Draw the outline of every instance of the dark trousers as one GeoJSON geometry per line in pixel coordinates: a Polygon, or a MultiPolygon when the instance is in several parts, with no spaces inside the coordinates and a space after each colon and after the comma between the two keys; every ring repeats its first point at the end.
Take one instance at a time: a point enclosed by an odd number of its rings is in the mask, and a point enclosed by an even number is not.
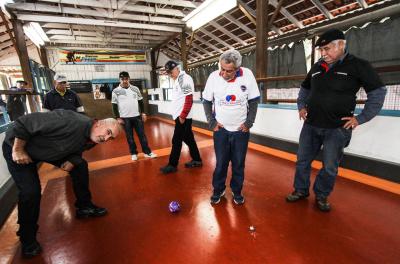
{"type": "MultiPolygon", "coordinates": [[[[2,150],[10,173],[18,189],[18,223],[20,226],[18,234],[22,243],[31,244],[36,238],[36,234],[38,227],[37,223],[39,218],[41,194],[41,187],[39,177],[37,170],[37,165],[39,161],[24,165],[15,163],[12,159],[12,147],[5,143],[3,143],[2,150]]],[[[73,188],[76,198],[75,207],[80,208],[92,205],[91,200],[91,194],[89,189],[88,166],[87,162],[85,160],[74,167],[70,173],[71,179],[72,177],[73,188]]],[[[50,163],[58,167],[66,161],[55,161],[50,163]]]]}
{"type": "Polygon", "coordinates": [[[192,159],[196,161],[201,161],[200,155],[194,136],[192,129],[192,119],[185,119],[185,123],[181,124],[178,117],[175,121],[175,127],[173,136],[172,141],[172,147],[169,159],[169,164],[175,167],[177,167],[179,160],[181,152],[182,146],[183,141],[189,148],[190,154],[192,159]]]}
{"type": "Polygon", "coordinates": [[[322,160],[323,166],[319,172],[314,183],[313,189],[317,197],[327,197],[333,190],[338,170],[339,164],[342,158],[344,149],[349,143],[353,132],[342,127],[330,129],[328,128],[318,128],[305,123],[300,134],[299,147],[297,155],[296,170],[294,182],[294,188],[298,191],[307,194],[309,193],[310,182],[311,164],[322,148],[322,160]]]}
{"type": "Polygon", "coordinates": [[[232,176],[230,186],[235,195],[241,194],[244,180],[244,176],[245,160],[248,146],[249,136],[249,132],[245,132],[239,131],[231,132],[221,127],[218,131],[214,132],[213,139],[214,137],[214,148],[216,156],[216,167],[214,171],[212,183],[215,192],[221,192],[225,189],[225,185],[229,163],[230,161],[232,165],[232,176]]]}
{"type": "Polygon", "coordinates": [[[140,116],[135,117],[123,118],[122,118],[124,122],[124,127],[126,135],[127,140],[131,154],[137,154],[137,147],[135,143],[134,138],[133,130],[134,128],[138,136],[142,149],[143,153],[147,154],[151,153],[151,151],[148,145],[148,142],[144,132],[144,127],[143,122],[140,116]]]}

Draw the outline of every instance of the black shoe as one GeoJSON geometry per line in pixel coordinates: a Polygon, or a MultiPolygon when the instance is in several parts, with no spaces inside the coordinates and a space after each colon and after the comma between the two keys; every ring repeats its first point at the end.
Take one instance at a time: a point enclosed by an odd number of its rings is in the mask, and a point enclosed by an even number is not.
{"type": "Polygon", "coordinates": [[[200,161],[192,160],[192,161],[185,163],[185,168],[189,168],[202,167],[203,163],[202,165],[202,161],[200,161]]]}
{"type": "Polygon", "coordinates": [[[304,199],[308,197],[309,195],[308,193],[306,194],[303,193],[298,191],[295,191],[293,192],[286,197],[286,201],[289,202],[296,202],[296,201],[304,199]]]}
{"type": "Polygon", "coordinates": [[[30,258],[38,255],[42,252],[42,248],[38,242],[36,241],[34,241],[34,242],[27,245],[26,244],[22,244],[22,248],[21,251],[23,257],[26,258],[30,258]]]}
{"type": "Polygon", "coordinates": [[[76,217],[79,218],[98,217],[106,215],[108,211],[107,210],[106,208],[102,208],[95,205],[93,205],[91,206],[82,208],[78,208],[76,211],[76,217]]]}
{"type": "Polygon", "coordinates": [[[165,167],[160,168],[160,170],[163,174],[167,174],[172,173],[177,171],[177,168],[173,166],[168,164],[169,165],[163,166],[165,167]]]}
{"type": "Polygon", "coordinates": [[[225,193],[225,190],[221,191],[223,192],[218,192],[214,191],[212,196],[210,198],[210,203],[213,204],[218,204],[220,201],[221,197],[223,197],[225,193]]]}
{"type": "Polygon", "coordinates": [[[330,203],[328,202],[327,197],[317,197],[316,200],[316,204],[319,210],[325,212],[329,212],[331,209],[330,203]]]}
{"type": "Polygon", "coordinates": [[[243,195],[239,194],[234,194],[232,191],[233,199],[233,200],[235,204],[240,205],[244,204],[245,200],[243,195]]]}

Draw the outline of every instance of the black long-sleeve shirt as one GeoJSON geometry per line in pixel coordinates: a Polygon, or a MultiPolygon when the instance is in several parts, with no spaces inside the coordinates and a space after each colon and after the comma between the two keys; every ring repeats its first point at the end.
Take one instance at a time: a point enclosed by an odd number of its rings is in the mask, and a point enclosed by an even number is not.
{"type": "Polygon", "coordinates": [[[26,141],[25,149],[32,159],[38,161],[48,161],[67,160],[76,165],[83,161],[82,156],[82,152],[96,145],[90,142],[90,132],[94,122],[88,117],[70,110],[54,110],[54,111],[42,113],[34,113],[20,117],[11,126],[6,133],[5,142],[12,147],[15,137],[26,141]]]}

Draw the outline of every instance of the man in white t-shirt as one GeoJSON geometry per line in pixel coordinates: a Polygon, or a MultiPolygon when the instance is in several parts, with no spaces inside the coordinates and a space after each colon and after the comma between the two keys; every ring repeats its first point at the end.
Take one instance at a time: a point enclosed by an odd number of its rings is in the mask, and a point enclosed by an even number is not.
{"type": "Polygon", "coordinates": [[[175,127],[172,142],[172,147],[168,164],[160,169],[165,174],[175,172],[176,173],[183,141],[188,146],[192,160],[184,164],[186,168],[202,167],[202,161],[200,155],[192,130],[192,117],[193,113],[192,109],[194,85],[193,79],[187,74],[179,69],[178,64],[174,61],[168,61],[165,66],[166,71],[173,80],[172,93],[172,100],[171,107],[173,119],[175,120],[175,127]]]}
{"type": "Polygon", "coordinates": [[[131,155],[131,159],[135,162],[138,158],[137,154],[138,154],[136,145],[134,140],[133,129],[135,129],[140,141],[145,158],[155,158],[158,156],[150,150],[147,139],[145,135],[143,122],[146,120],[146,116],[143,110],[143,98],[138,87],[130,85],[130,78],[128,72],[120,72],[119,77],[120,81],[120,85],[113,90],[111,100],[113,113],[118,122],[124,126],[125,132],[131,155]]]}
{"type": "Polygon", "coordinates": [[[247,151],[249,138],[249,130],[252,126],[256,116],[258,103],[260,95],[256,80],[250,69],[241,67],[242,57],[238,51],[234,50],[228,50],[221,55],[219,61],[220,69],[211,73],[207,81],[203,94],[203,104],[206,116],[210,127],[214,132],[214,146],[216,157],[216,167],[214,171],[212,183],[213,187],[213,194],[210,199],[212,204],[218,204],[225,193],[225,183],[227,176],[227,172],[230,160],[232,165],[232,178],[230,184],[233,196],[233,201],[237,204],[244,204],[244,198],[242,194],[242,190],[244,178],[245,159],[247,151]]]}

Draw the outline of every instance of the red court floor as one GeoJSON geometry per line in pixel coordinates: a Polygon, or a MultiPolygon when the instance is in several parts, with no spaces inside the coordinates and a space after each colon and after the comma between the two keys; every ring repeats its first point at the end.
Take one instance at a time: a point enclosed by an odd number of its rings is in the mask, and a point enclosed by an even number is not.
{"type": "Polygon", "coordinates": [[[190,159],[187,148],[183,149],[178,173],[163,176],[158,169],[167,163],[173,126],[152,118],[146,124],[146,132],[152,150],[160,154],[159,158],[150,160],[142,158],[135,162],[130,161],[124,136],[93,149],[84,155],[91,164],[91,188],[95,203],[108,208],[109,214],[102,218],[79,220],[74,218],[73,195],[69,178],[63,177],[48,181],[43,194],[38,239],[44,250],[41,255],[27,261],[21,258],[19,248],[11,263],[164,263],[370,263],[400,263],[400,196],[389,192],[339,177],[330,200],[333,206],[331,213],[322,213],[315,208],[313,194],[307,200],[292,204],[285,203],[285,197],[292,189],[294,163],[250,149],[247,156],[244,192],[246,203],[241,206],[234,205],[228,186],[225,198],[218,205],[210,206],[211,180],[215,160],[211,137],[200,133],[195,134],[204,163],[203,168],[185,169],[182,164],[190,159]],[[181,204],[181,211],[175,214],[169,213],[168,203],[175,200],[181,204]],[[255,232],[248,231],[250,226],[255,226],[255,232]]]}

